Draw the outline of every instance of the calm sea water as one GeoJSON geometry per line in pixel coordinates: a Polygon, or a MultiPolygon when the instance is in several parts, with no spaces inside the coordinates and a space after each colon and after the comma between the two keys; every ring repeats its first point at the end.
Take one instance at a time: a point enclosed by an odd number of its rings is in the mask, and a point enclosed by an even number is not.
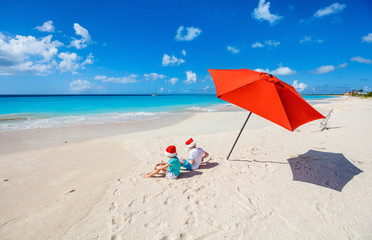
{"type": "MultiPolygon", "coordinates": [[[[158,118],[163,115],[184,112],[217,111],[219,107],[231,105],[228,103],[219,99],[214,95],[161,95],[154,97],[150,96],[118,95],[66,95],[52,96],[48,95],[26,96],[0,96],[0,131],[4,131],[35,128],[44,128],[88,124],[105,123],[158,118]]],[[[314,100],[322,100],[333,96],[303,96],[310,103],[314,100]]]]}

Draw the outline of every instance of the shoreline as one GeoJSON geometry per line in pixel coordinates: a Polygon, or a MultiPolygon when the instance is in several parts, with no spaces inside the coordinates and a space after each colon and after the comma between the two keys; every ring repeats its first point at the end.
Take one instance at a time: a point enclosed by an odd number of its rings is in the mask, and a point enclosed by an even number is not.
{"type": "Polygon", "coordinates": [[[168,125],[172,125],[184,120],[192,116],[192,113],[181,113],[167,116],[163,116],[156,119],[130,121],[119,123],[109,123],[85,125],[77,125],[64,127],[42,128],[26,129],[2,132],[0,132],[0,156],[16,152],[34,150],[58,146],[70,143],[74,143],[93,139],[97,138],[101,138],[130,133],[138,131],[145,131],[164,127],[168,125]]]}
{"type": "MultiPolygon", "coordinates": [[[[176,124],[189,118],[196,114],[204,114],[222,112],[248,112],[244,109],[233,105],[226,106],[226,104],[213,105],[217,107],[217,111],[210,112],[204,111],[195,111],[180,113],[170,113],[166,115],[160,115],[160,117],[155,119],[135,120],[116,123],[108,123],[86,124],[58,127],[12,130],[0,132],[0,156],[17,152],[34,150],[65,145],[63,144],[74,143],[99,138],[131,133],[141,131],[152,130],[176,124]]],[[[327,103],[342,98],[328,98],[321,100],[311,100],[310,104],[314,106],[315,105],[327,103]]]]}
{"type": "MultiPolygon", "coordinates": [[[[6,113],[0,114],[0,132],[16,131],[20,130],[53,128],[58,127],[67,127],[83,125],[89,125],[127,122],[153,119],[179,113],[189,113],[221,111],[222,108],[230,112],[229,108],[232,104],[219,99],[219,103],[207,104],[203,103],[199,104],[195,103],[189,106],[185,105],[180,105],[179,108],[159,109],[154,111],[154,109],[140,107],[135,111],[126,111],[120,110],[116,111],[90,112],[78,112],[74,111],[68,112],[59,112],[52,109],[46,112],[45,109],[40,109],[40,112],[27,111],[27,107],[23,110],[18,109],[19,113],[6,113]]],[[[310,99],[307,101],[311,104],[319,102],[319,100],[310,99]]],[[[327,96],[332,100],[333,96],[327,96]]],[[[216,101],[217,101],[217,98],[212,98],[216,101]]],[[[323,98],[325,101],[329,98],[323,98]]]]}

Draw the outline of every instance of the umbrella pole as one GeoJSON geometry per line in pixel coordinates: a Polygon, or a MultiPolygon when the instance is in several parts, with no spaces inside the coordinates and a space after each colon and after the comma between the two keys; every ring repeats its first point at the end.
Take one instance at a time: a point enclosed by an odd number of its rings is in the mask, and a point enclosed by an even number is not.
{"type": "Polygon", "coordinates": [[[228,160],[238,140],[244,128],[252,113],[253,112],[250,112],[240,131],[238,136],[237,137],[231,150],[228,156],[227,155],[227,160],[228,160]]]}

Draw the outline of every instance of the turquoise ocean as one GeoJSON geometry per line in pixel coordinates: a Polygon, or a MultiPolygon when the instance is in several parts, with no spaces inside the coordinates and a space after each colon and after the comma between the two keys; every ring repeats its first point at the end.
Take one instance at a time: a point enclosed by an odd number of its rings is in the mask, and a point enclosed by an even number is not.
{"type": "MultiPolygon", "coordinates": [[[[6,131],[37,128],[46,128],[88,124],[115,123],[137,120],[154,119],[170,114],[190,112],[203,112],[218,111],[219,108],[232,105],[231,104],[219,99],[214,95],[160,95],[156,96],[142,95],[0,95],[0,131],[6,131]]],[[[318,101],[334,97],[327,95],[305,95],[304,98],[311,104],[318,101]]]]}

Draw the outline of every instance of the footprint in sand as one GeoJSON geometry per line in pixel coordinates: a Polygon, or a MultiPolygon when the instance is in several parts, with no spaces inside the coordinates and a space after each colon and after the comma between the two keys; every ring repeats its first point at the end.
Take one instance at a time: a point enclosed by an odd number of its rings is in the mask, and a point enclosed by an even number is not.
{"type": "Polygon", "coordinates": [[[137,210],[136,212],[132,212],[126,213],[124,215],[123,221],[129,223],[134,223],[136,220],[136,218],[133,218],[139,213],[137,210]]]}
{"type": "Polygon", "coordinates": [[[183,222],[184,225],[188,224],[186,225],[193,225],[195,222],[195,218],[193,217],[191,217],[187,219],[183,222]]]}
{"type": "Polygon", "coordinates": [[[165,189],[155,195],[155,199],[156,198],[160,196],[164,195],[164,193],[165,189]]]}
{"type": "Polygon", "coordinates": [[[186,206],[185,209],[187,213],[188,211],[188,214],[191,208],[190,206],[186,206]]]}
{"type": "Polygon", "coordinates": [[[198,205],[203,205],[203,203],[201,201],[197,200],[194,202],[196,206],[197,205],[200,206],[198,205]]]}
{"type": "Polygon", "coordinates": [[[143,201],[141,202],[146,203],[147,201],[147,200],[150,196],[151,195],[147,194],[143,196],[143,201]]]}
{"type": "Polygon", "coordinates": [[[128,207],[131,207],[135,201],[136,200],[132,200],[130,203],[129,205],[128,203],[128,207]]]}
{"type": "Polygon", "coordinates": [[[120,234],[116,234],[112,236],[111,239],[112,240],[122,240],[122,238],[120,234]]]}
{"type": "Polygon", "coordinates": [[[196,192],[200,192],[206,189],[204,186],[202,186],[198,188],[197,187],[196,192]]]}
{"type": "Polygon", "coordinates": [[[167,205],[172,204],[172,200],[170,198],[166,198],[165,202],[164,200],[164,205],[167,205]]]}
{"type": "Polygon", "coordinates": [[[112,224],[118,225],[122,225],[124,224],[124,220],[123,216],[117,215],[118,216],[114,216],[112,219],[112,224]]]}
{"type": "Polygon", "coordinates": [[[181,240],[189,240],[196,239],[190,235],[186,233],[182,233],[179,235],[180,239],[181,240]]]}
{"type": "Polygon", "coordinates": [[[154,224],[150,222],[151,223],[146,223],[145,222],[144,227],[149,228],[154,228],[155,226],[155,224],[154,224]]]}
{"type": "Polygon", "coordinates": [[[187,199],[191,200],[195,198],[195,195],[191,195],[193,194],[189,195],[188,194],[187,199]]]}
{"type": "Polygon", "coordinates": [[[118,189],[117,189],[113,192],[113,196],[120,196],[121,194],[120,190],[118,189]]]}
{"type": "Polygon", "coordinates": [[[195,216],[195,212],[193,210],[192,211],[190,206],[186,206],[185,209],[188,215],[188,217],[184,222],[183,220],[183,225],[189,224],[187,225],[194,224],[196,219],[195,220],[194,214],[195,216]]]}
{"type": "Polygon", "coordinates": [[[125,224],[124,223],[124,218],[122,216],[118,215],[116,216],[114,216],[112,220],[112,224],[119,225],[125,224]]]}
{"type": "Polygon", "coordinates": [[[209,218],[208,217],[207,222],[210,226],[214,226],[215,225],[215,221],[213,219],[209,218]]]}
{"type": "Polygon", "coordinates": [[[115,211],[118,207],[118,203],[117,202],[113,202],[111,205],[110,209],[109,210],[110,212],[115,211]]]}

